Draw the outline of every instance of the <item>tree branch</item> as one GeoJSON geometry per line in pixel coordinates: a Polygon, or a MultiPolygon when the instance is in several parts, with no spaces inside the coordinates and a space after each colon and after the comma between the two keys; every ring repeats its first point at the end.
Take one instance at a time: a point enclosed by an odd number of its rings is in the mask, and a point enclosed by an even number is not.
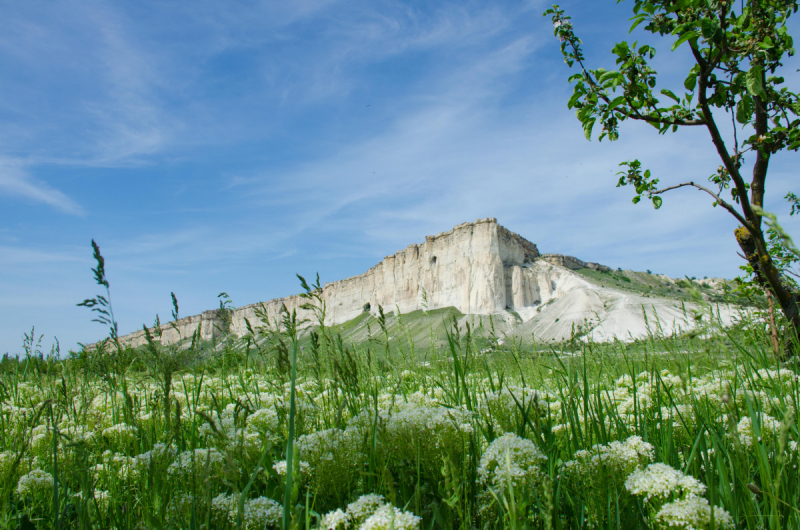
{"type": "MultiPolygon", "coordinates": [[[[705,120],[665,120],[641,114],[631,103],[626,95],[626,102],[633,113],[628,115],[631,119],[643,121],[650,123],[662,125],[693,126],[706,125],[705,120]]],[[[579,52],[574,43],[570,42],[576,57],[576,61],[579,65],[586,80],[598,98],[607,104],[610,104],[611,100],[600,88],[592,77],[579,57],[579,52]]]]}
{"type": "Polygon", "coordinates": [[[636,111],[636,114],[628,116],[632,119],[644,121],[648,123],[655,123],[665,125],[692,126],[706,125],[705,120],[678,120],[680,121],[672,120],[665,120],[641,114],[636,111]]]}
{"type": "MultiPolygon", "coordinates": [[[[765,180],[770,159],[770,155],[769,148],[761,142],[757,150],[756,159],[753,169],[753,177],[751,187],[751,203],[763,208],[763,200],[765,188],[765,180]]],[[[766,135],[769,131],[768,120],[768,113],[765,103],[759,95],[754,95],[753,100],[755,104],[754,115],[755,113],[754,128],[760,139],[762,135],[766,135]]]]}
{"type": "MultiPolygon", "coordinates": [[[[738,168],[728,152],[714,119],[706,98],[707,79],[705,75],[701,75],[698,79],[699,88],[698,93],[698,101],[703,115],[706,120],[706,125],[712,138],[712,140],[722,161],[737,189],[738,195],[741,202],[744,217],[748,219],[755,219],[755,214],[752,210],[750,204],[747,194],[747,189],[744,180],[738,170],[738,168]]],[[[702,56],[694,45],[689,44],[696,60],[703,70],[706,63],[702,56]]],[[[755,236],[754,230],[760,231],[757,226],[750,223],[742,223],[755,236]]]]}
{"type": "Polygon", "coordinates": [[[705,192],[714,198],[717,204],[718,204],[728,211],[744,226],[750,230],[750,223],[730,204],[723,200],[720,196],[709,189],[692,181],[682,183],[659,190],[651,192],[650,195],[659,195],[671,190],[689,186],[705,192]]]}

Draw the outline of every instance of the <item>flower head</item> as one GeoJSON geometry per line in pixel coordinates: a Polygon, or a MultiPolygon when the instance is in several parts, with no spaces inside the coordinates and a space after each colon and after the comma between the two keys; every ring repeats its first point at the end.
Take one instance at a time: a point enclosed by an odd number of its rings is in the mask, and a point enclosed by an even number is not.
{"type": "Polygon", "coordinates": [[[359,528],[359,530],[410,530],[419,528],[421,519],[413,514],[399,509],[389,504],[385,504],[380,507],[369,517],[364,522],[359,528]]]}
{"type": "Polygon", "coordinates": [[[687,494],[697,496],[704,495],[706,486],[693,477],[685,475],[681,472],[664,463],[653,463],[643,470],[639,469],[633,471],[628,477],[625,483],[625,487],[631,494],[643,497],[645,502],[652,499],[665,500],[674,495],[682,496],[687,494]]]}
{"type": "MultiPolygon", "coordinates": [[[[656,516],[656,521],[662,526],[669,528],[692,530],[703,528],[708,528],[711,523],[712,508],[705,498],[694,496],[688,496],[687,498],[678,500],[663,506],[656,516]]],[[[733,528],[733,519],[726,510],[714,506],[713,511],[716,529],[733,528]]]]}
{"type": "Polygon", "coordinates": [[[35,497],[41,494],[47,494],[52,490],[54,483],[53,477],[48,473],[38,469],[34,469],[19,479],[17,487],[17,493],[23,497],[35,497]]]}
{"type": "Polygon", "coordinates": [[[531,485],[540,474],[539,466],[548,459],[533,442],[519,437],[512,433],[507,433],[492,442],[482,456],[478,470],[479,477],[482,483],[495,487],[506,488],[510,486],[520,487],[524,484],[531,485]]]}
{"type": "Polygon", "coordinates": [[[350,519],[346,513],[340,509],[336,509],[336,510],[327,514],[322,518],[321,527],[328,530],[347,530],[350,526],[350,519]]]}
{"type": "Polygon", "coordinates": [[[346,513],[350,520],[357,524],[365,520],[375,512],[378,508],[386,503],[385,499],[382,495],[372,494],[363,495],[349,505],[348,505],[346,513]]]}

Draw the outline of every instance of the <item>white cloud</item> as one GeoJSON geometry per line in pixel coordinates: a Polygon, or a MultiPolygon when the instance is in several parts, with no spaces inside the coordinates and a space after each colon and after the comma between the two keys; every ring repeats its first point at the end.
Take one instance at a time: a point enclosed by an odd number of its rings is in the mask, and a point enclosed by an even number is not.
{"type": "Polygon", "coordinates": [[[49,205],[67,214],[82,216],[86,214],[83,208],[77,203],[62,192],[52,187],[48,184],[32,177],[26,167],[20,162],[0,157],[0,194],[13,197],[21,197],[28,200],[49,205]]]}
{"type": "Polygon", "coordinates": [[[164,104],[162,93],[170,87],[170,77],[163,70],[162,58],[140,35],[140,29],[119,10],[90,1],[78,1],[65,5],[40,8],[32,4],[9,11],[0,26],[0,64],[15,74],[6,76],[0,84],[0,108],[15,117],[0,124],[0,135],[6,153],[23,152],[28,165],[45,163],[74,166],[115,167],[141,162],[143,157],[161,152],[181,126],[164,104]]]}

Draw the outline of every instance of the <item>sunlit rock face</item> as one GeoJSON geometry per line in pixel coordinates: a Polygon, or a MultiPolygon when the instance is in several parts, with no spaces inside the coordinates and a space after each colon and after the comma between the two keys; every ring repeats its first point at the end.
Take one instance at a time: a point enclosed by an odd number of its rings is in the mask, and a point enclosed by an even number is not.
{"type": "MultiPolygon", "coordinates": [[[[557,254],[540,254],[535,244],[499,225],[493,217],[457,226],[389,256],[363,274],[324,285],[322,296],[326,306],[325,324],[330,325],[344,323],[366,312],[377,315],[380,307],[386,312],[406,313],[417,310],[453,307],[467,315],[512,314],[517,321],[515,332],[545,340],[562,340],[570,337],[577,327],[592,328],[597,339],[628,338],[646,333],[648,329],[643,307],[652,307],[648,320],[667,330],[680,328],[685,320],[685,308],[679,308],[673,300],[648,298],[596,285],[572,271],[583,268],[609,271],[608,267],[557,254]]],[[[226,326],[239,337],[248,333],[248,321],[252,329],[266,322],[275,325],[282,320],[284,308],[297,313],[298,320],[317,323],[316,315],[301,306],[308,301],[295,295],[235,309],[228,317],[220,311],[209,311],[162,326],[161,343],[170,343],[189,338],[199,329],[200,337],[206,341],[220,336],[226,326]]],[[[138,346],[145,343],[145,333],[140,331],[120,338],[123,343],[138,346]]]]}
{"type": "Polygon", "coordinates": [[[358,316],[368,304],[369,310],[374,313],[380,305],[387,311],[398,309],[402,313],[421,309],[426,297],[428,309],[454,307],[467,314],[489,314],[502,311],[508,306],[506,275],[511,273],[510,266],[531,262],[540,255],[534,244],[498,225],[494,218],[461,224],[449,231],[427,237],[424,243],[414,244],[384,260],[364,274],[326,285],[325,295],[331,324],[343,322],[358,316]]]}

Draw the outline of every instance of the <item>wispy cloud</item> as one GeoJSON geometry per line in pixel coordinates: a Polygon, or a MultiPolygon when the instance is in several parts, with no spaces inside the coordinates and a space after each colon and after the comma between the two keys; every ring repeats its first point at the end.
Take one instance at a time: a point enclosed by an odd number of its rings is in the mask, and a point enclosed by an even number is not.
{"type": "Polygon", "coordinates": [[[10,73],[0,85],[4,101],[0,107],[16,117],[0,126],[0,138],[9,139],[4,144],[6,157],[12,152],[23,153],[27,163],[95,167],[116,167],[141,162],[141,157],[158,152],[168,144],[179,125],[165,104],[160,92],[169,81],[169,76],[162,72],[160,57],[151,51],[132,30],[133,23],[119,10],[91,1],[78,1],[66,6],[38,10],[35,5],[9,10],[0,25],[4,38],[0,38],[0,62],[10,73]]]}
{"type": "Polygon", "coordinates": [[[128,22],[123,15],[106,7],[89,9],[89,18],[101,45],[96,55],[96,65],[101,73],[101,80],[106,84],[105,97],[96,102],[87,104],[87,111],[96,117],[100,133],[94,150],[92,162],[99,165],[114,165],[128,162],[140,156],[156,153],[168,145],[174,130],[179,126],[162,101],[158,90],[168,89],[163,85],[169,83],[169,77],[159,71],[160,62],[158,56],[134,42],[127,27],[128,22]]]}
{"type": "Polygon", "coordinates": [[[0,157],[0,194],[13,197],[20,197],[34,202],[46,204],[55,208],[60,211],[68,214],[82,216],[86,214],[85,210],[77,203],[62,192],[52,187],[48,184],[32,177],[26,167],[20,162],[0,157]]]}

